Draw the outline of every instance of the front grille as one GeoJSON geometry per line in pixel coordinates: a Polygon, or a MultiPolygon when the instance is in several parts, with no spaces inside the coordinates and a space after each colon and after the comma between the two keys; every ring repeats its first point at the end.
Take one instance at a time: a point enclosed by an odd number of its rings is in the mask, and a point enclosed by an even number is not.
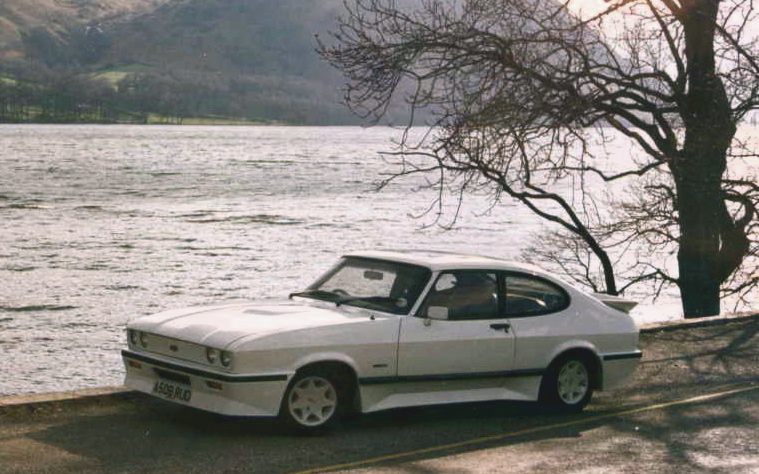
{"type": "Polygon", "coordinates": [[[153,333],[147,333],[148,341],[147,346],[143,346],[141,349],[152,353],[170,357],[174,359],[189,361],[205,365],[209,365],[205,354],[206,348],[202,345],[181,340],[158,335],[153,333]]]}

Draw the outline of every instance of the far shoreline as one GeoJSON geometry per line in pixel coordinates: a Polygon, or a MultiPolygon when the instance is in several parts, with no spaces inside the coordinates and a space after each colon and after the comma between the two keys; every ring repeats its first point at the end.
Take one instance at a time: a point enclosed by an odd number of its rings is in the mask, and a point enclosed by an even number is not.
{"type": "Polygon", "coordinates": [[[203,126],[310,126],[303,124],[297,124],[275,121],[252,121],[241,119],[190,118],[190,119],[156,120],[149,119],[145,121],[47,121],[0,121],[0,125],[80,125],[84,126],[101,125],[108,126],[128,125],[132,126],[136,125],[153,126],[203,126]]]}

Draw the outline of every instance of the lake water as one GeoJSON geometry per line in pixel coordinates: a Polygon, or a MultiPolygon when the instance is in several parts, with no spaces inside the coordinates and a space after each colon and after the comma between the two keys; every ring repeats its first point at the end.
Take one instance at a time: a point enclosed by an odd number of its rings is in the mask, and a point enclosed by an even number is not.
{"type": "MultiPolygon", "coordinates": [[[[505,203],[487,213],[487,201],[469,200],[457,228],[447,231],[433,225],[433,216],[420,217],[435,196],[402,182],[376,193],[375,182],[389,166],[377,153],[392,149],[391,139],[400,133],[388,128],[65,126],[1,125],[0,132],[0,215],[3,225],[0,235],[0,366],[0,395],[54,391],[120,384],[124,375],[119,352],[124,345],[124,324],[135,317],[174,307],[244,299],[280,298],[307,285],[342,254],[355,250],[385,248],[432,248],[516,258],[543,224],[517,204],[505,203]]],[[[654,308],[640,310],[638,320],[676,318],[680,311],[674,295],[665,295],[654,308]]]]}

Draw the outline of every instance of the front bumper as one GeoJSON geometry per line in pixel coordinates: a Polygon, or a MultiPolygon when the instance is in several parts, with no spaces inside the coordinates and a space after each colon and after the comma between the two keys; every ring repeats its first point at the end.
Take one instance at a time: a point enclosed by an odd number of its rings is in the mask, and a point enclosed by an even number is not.
{"type": "Polygon", "coordinates": [[[123,350],[122,355],[126,371],[125,385],[133,389],[178,403],[207,411],[234,416],[277,416],[286,387],[292,374],[279,373],[269,374],[231,374],[211,371],[192,365],[185,365],[181,361],[171,360],[123,350]],[[182,388],[182,394],[169,393],[163,388],[168,385],[182,388]]]}

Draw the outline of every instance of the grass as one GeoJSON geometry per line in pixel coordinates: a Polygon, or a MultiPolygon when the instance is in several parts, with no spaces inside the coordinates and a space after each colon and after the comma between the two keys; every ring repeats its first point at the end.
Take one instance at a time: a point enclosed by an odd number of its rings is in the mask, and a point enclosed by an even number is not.
{"type": "Polygon", "coordinates": [[[196,117],[192,118],[186,118],[181,120],[181,124],[186,125],[225,125],[229,126],[236,125],[274,125],[274,123],[262,121],[254,121],[243,119],[220,117],[196,117]]]}
{"type": "Polygon", "coordinates": [[[120,66],[105,69],[95,72],[89,75],[90,79],[103,80],[115,87],[118,83],[126,77],[131,74],[147,73],[153,69],[153,67],[142,64],[132,64],[128,65],[120,66]]]}

